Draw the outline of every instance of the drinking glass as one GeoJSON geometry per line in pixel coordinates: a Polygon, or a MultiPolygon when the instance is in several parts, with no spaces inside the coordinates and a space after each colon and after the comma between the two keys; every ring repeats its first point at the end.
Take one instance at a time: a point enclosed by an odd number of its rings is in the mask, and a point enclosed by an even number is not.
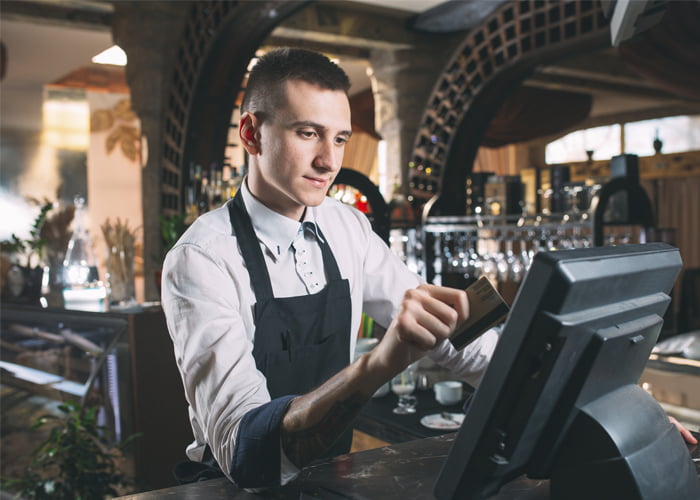
{"type": "Polygon", "coordinates": [[[398,405],[392,410],[396,414],[411,414],[416,412],[416,397],[412,395],[416,386],[417,372],[417,368],[413,363],[398,374],[393,377],[391,381],[391,389],[398,397],[398,405]]]}
{"type": "Polygon", "coordinates": [[[491,282],[496,287],[499,280],[499,272],[497,260],[497,254],[488,253],[488,254],[482,255],[482,263],[481,265],[482,275],[485,275],[491,282]]]}
{"type": "Polygon", "coordinates": [[[481,275],[481,260],[476,248],[476,244],[479,237],[475,234],[469,238],[468,248],[465,255],[465,259],[463,262],[463,266],[464,276],[466,280],[466,284],[468,285],[476,281],[481,275]]]}
{"type": "MultiPolygon", "coordinates": [[[[525,275],[527,263],[523,261],[522,255],[522,251],[515,253],[512,249],[513,242],[517,236],[515,234],[512,239],[508,241],[507,253],[507,257],[509,276],[510,280],[516,283],[520,283],[525,275]]],[[[522,242],[521,247],[522,249],[522,242]]]]}

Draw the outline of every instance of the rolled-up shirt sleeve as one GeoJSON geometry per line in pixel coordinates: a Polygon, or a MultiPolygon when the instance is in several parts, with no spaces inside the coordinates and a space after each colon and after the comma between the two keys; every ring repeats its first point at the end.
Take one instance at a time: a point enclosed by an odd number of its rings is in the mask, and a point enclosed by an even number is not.
{"type": "Polygon", "coordinates": [[[444,340],[427,354],[430,359],[452,373],[458,378],[468,383],[474,387],[478,385],[491,359],[499,339],[500,334],[496,327],[488,330],[475,340],[460,351],[456,350],[448,339],[444,340]]]}
{"type": "Polygon", "coordinates": [[[240,486],[246,488],[262,488],[280,483],[281,445],[281,422],[288,405],[295,396],[291,395],[275,399],[248,412],[241,421],[229,472],[234,481],[240,486]]]}
{"type": "MultiPolygon", "coordinates": [[[[280,475],[280,460],[270,461],[271,457],[280,456],[279,423],[290,398],[271,401],[264,376],[257,369],[252,353],[252,325],[246,323],[239,311],[248,304],[241,304],[237,284],[227,263],[216,259],[217,252],[193,243],[182,243],[172,250],[165,260],[163,272],[162,302],[174,348],[177,365],[181,375],[195,435],[190,457],[197,459],[197,451],[207,445],[224,473],[242,487],[257,487],[263,473],[266,482],[272,473],[277,477],[266,485],[279,483],[280,475]],[[253,474],[257,464],[268,462],[265,467],[253,474]]],[[[249,286],[247,280],[242,286],[249,286]]]]}

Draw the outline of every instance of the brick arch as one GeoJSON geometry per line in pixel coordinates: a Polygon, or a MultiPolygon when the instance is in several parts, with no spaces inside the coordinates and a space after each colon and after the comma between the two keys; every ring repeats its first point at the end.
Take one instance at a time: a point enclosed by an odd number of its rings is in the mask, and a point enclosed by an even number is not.
{"type": "Polygon", "coordinates": [[[470,173],[483,135],[490,121],[498,110],[502,97],[513,91],[538,65],[550,62],[563,56],[610,46],[608,24],[599,2],[591,0],[511,0],[506,2],[469,33],[453,54],[436,83],[422,118],[409,165],[409,192],[417,205],[425,202],[424,215],[464,215],[466,208],[465,178],[470,173]]]}
{"type": "Polygon", "coordinates": [[[184,191],[191,161],[206,167],[213,162],[222,163],[236,98],[246,73],[248,63],[267,35],[284,19],[305,6],[308,2],[289,2],[282,0],[256,2],[254,9],[244,1],[218,0],[199,0],[191,4],[177,53],[177,59],[172,76],[165,113],[162,145],[163,159],[161,166],[160,206],[162,215],[171,215],[184,212],[184,191]]]}

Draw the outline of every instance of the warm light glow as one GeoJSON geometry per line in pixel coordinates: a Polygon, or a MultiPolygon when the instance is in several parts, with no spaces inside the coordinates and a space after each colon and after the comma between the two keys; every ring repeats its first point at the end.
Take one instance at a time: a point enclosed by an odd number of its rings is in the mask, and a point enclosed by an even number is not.
{"type": "Polygon", "coordinates": [[[86,101],[46,99],[43,104],[43,133],[45,144],[59,149],[86,150],[88,146],[89,136],[89,109],[86,101]]]}
{"type": "Polygon", "coordinates": [[[247,70],[249,73],[258,61],[259,58],[257,56],[252,58],[251,59],[247,67],[247,70]]]}
{"type": "Polygon", "coordinates": [[[127,63],[127,55],[119,46],[115,45],[103,51],[92,58],[92,62],[99,64],[108,64],[112,65],[125,66],[127,63]]]}

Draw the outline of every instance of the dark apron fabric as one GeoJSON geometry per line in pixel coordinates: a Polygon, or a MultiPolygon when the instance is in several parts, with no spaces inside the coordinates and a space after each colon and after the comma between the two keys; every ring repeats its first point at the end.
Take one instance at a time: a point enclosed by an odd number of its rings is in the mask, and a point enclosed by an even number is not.
{"type": "MultiPolygon", "coordinates": [[[[254,309],[255,332],[253,354],[257,367],[266,377],[268,390],[273,400],[286,396],[304,394],[321,385],[350,362],[349,344],[350,340],[351,302],[348,279],[342,279],[334,256],[321,230],[317,227],[327,281],[326,287],[316,294],[281,298],[274,298],[269,275],[260,246],[242,197],[239,192],[228,205],[230,218],[251,282],[256,298],[254,309]]],[[[185,483],[223,475],[207,445],[203,461],[178,464],[175,471],[178,481],[185,483]]],[[[349,452],[352,439],[352,429],[347,429],[320,458],[335,456],[349,452]]],[[[245,416],[238,433],[245,432],[245,416]]],[[[239,435],[239,441],[246,437],[239,435]]]]}
{"type": "MultiPolygon", "coordinates": [[[[239,242],[242,255],[247,267],[256,298],[254,310],[255,330],[253,354],[258,368],[266,377],[268,389],[272,399],[291,394],[304,394],[320,385],[350,363],[349,341],[349,328],[351,317],[351,301],[348,281],[342,278],[335,259],[325,237],[317,227],[328,284],[317,294],[280,298],[274,298],[268,272],[261,248],[244,204],[242,196],[238,194],[228,206],[232,225],[239,242]]],[[[350,428],[336,443],[325,456],[335,456],[349,451],[352,433],[350,428]]]]}
{"type": "MultiPolygon", "coordinates": [[[[277,298],[273,296],[268,270],[254,229],[240,192],[228,204],[229,216],[248,270],[256,301],[254,308],[255,334],[253,344],[253,356],[257,367],[267,379],[267,387],[273,400],[290,395],[304,394],[319,386],[350,363],[350,327],[351,313],[350,286],[347,279],[342,279],[337,263],[321,229],[317,227],[327,282],[326,287],[316,294],[277,298]]],[[[175,472],[178,481],[185,483],[223,475],[207,445],[203,461],[177,465],[175,472]]],[[[320,458],[337,456],[349,452],[352,439],[352,429],[347,429],[320,458]]],[[[248,425],[246,414],[239,430],[239,441],[248,425]]],[[[269,415],[271,411],[260,411],[260,416],[269,415]]]]}

